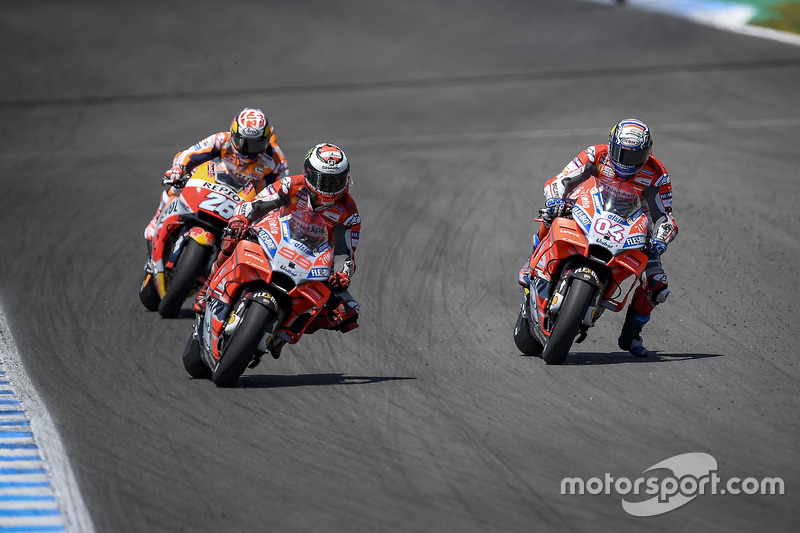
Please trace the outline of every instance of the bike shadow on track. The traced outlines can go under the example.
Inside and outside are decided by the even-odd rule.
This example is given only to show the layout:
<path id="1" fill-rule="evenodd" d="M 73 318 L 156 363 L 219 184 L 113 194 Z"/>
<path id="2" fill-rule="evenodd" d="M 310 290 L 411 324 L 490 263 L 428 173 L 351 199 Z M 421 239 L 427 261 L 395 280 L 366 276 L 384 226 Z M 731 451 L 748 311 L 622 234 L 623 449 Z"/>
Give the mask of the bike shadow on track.
<path id="1" fill-rule="evenodd" d="M 721 357 L 723 354 L 702 354 L 680 353 L 661 353 L 653 351 L 646 357 L 636 357 L 626 352 L 604 353 L 594 353 L 570 354 L 563 364 L 566 365 L 599 365 L 614 364 L 637 363 L 649 363 L 680 362 L 684 361 L 716 357 Z"/>
<path id="2" fill-rule="evenodd" d="M 237 388 L 272 388 L 338 385 L 362 385 L 389 381 L 412 380 L 417 379 L 413 377 L 358 376 L 351 376 L 341 373 L 325 373 L 321 374 L 279 375 L 244 375 L 238 379 Z"/>

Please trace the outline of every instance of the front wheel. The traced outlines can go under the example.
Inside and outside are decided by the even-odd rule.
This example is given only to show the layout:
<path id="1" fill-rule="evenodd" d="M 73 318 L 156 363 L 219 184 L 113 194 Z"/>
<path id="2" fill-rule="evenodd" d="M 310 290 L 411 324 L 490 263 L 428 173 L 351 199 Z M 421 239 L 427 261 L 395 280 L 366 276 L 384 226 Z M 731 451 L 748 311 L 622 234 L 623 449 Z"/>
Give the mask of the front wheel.
<path id="1" fill-rule="evenodd" d="M 155 284 L 154 278 L 152 274 L 146 271 L 145 272 L 142 283 L 139 290 L 139 294 L 140 300 L 144 307 L 150 311 L 155 311 L 159 308 L 160 299 Z"/>
<path id="2" fill-rule="evenodd" d="M 189 239 L 180 254 L 173 269 L 173 274 L 166 292 L 158 307 L 159 314 L 165 318 L 174 318 L 180 311 L 183 303 L 190 291 L 194 288 L 201 269 L 206 259 L 206 255 L 209 249 L 199 244 L 193 240 Z"/>
<path id="3" fill-rule="evenodd" d="M 544 348 L 542 357 L 547 364 L 562 364 L 568 355 L 589 306 L 594 295 L 595 287 L 587 282 L 576 278 L 572 282 L 557 317 L 551 334 Z"/>
<path id="4" fill-rule="evenodd" d="M 514 340 L 517 347 L 521 353 L 527 356 L 537 356 L 542 353 L 543 347 L 541 343 L 531 334 L 529 322 L 520 311 L 514 330 Z"/>
<path id="5" fill-rule="evenodd" d="M 243 318 L 241 323 L 233 335 L 226 343 L 220 358 L 219 364 L 212 374 L 211 379 L 219 387 L 233 387 L 252 360 L 256 350 L 270 323 L 274 316 L 274 312 L 252 300 Z"/>
<path id="6" fill-rule="evenodd" d="M 192 378 L 199 379 L 206 379 L 210 378 L 212 374 L 211 369 L 202 361 L 199 343 L 194 337 L 193 333 L 189 338 L 184 350 L 182 359 L 186 370 Z"/>

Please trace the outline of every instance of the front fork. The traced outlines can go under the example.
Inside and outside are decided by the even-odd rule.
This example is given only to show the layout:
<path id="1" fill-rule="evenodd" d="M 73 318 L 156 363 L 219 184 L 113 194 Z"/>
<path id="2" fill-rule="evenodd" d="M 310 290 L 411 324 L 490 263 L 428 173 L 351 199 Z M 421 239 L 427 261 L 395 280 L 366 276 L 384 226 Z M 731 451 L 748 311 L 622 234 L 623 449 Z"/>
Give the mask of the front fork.
<path id="1" fill-rule="evenodd" d="M 190 240 L 196 241 L 199 245 L 210 248 L 214 251 L 216 244 L 216 238 L 209 230 L 196 226 L 184 231 L 176 240 L 168 257 L 166 265 L 153 264 L 154 276 L 156 284 L 156 288 L 161 298 L 165 296 L 167 290 L 166 271 L 172 269 L 186 244 Z M 204 272 L 209 272 L 212 264 L 216 258 L 216 254 L 210 252 L 207 264 L 204 267 Z M 152 248 L 150 255 L 152 263 Z"/>
<path id="2" fill-rule="evenodd" d="M 574 279 L 580 279 L 595 286 L 594 295 L 582 320 L 578 336 L 575 342 L 579 343 L 585 340 L 589 328 L 594 326 L 596 322 L 602 314 L 605 308 L 601 306 L 600 302 L 605 291 L 606 282 L 604 276 L 595 268 L 585 265 L 572 265 L 568 263 L 565 267 L 547 306 L 546 316 L 551 328 L 555 323 L 556 318 L 567 297 L 569 289 Z"/>

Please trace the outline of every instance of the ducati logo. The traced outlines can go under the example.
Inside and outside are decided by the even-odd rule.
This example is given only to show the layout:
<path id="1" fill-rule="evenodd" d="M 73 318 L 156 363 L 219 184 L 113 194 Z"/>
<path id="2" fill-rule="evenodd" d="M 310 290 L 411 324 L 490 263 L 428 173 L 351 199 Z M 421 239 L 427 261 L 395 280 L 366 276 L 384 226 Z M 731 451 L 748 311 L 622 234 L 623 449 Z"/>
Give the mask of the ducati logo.
<path id="1" fill-rule="evenodd" d="M 342 151 L 336 146 L 326 144 L 320 146 L 317 150 L 317 157 L 328 165 L 333 166 L 340 164 L 344 158 Z"/>

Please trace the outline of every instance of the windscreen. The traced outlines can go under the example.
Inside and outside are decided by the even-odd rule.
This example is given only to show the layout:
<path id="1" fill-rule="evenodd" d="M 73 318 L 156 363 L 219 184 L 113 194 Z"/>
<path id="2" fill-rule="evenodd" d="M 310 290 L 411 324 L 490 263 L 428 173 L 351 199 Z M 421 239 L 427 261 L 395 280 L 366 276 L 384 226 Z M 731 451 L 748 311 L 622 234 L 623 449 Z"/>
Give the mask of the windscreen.
<path id="1" fill-rule="evenodd" d="M 615 180 L 612 182 L 605 182 L 601 183 L 600 190 L 604 205 L 604 210 L 610 212 L 614 213 L 627 219 L 638 210 L 641 209 L 641 199 L 637 190 L 627 183 L 622 181 Z"/>
<path id="2" fill-rule="evenodd" d="M 290 230 L 291 238 L 301 242 L 310 249 L 313 250 L 323 243 L 328 241 L 328 229 L 324 219 L 318 214 L 312 211 L 306 210 L 298 210 L 293 212 L 288 220 L 288 225 Z"/>

